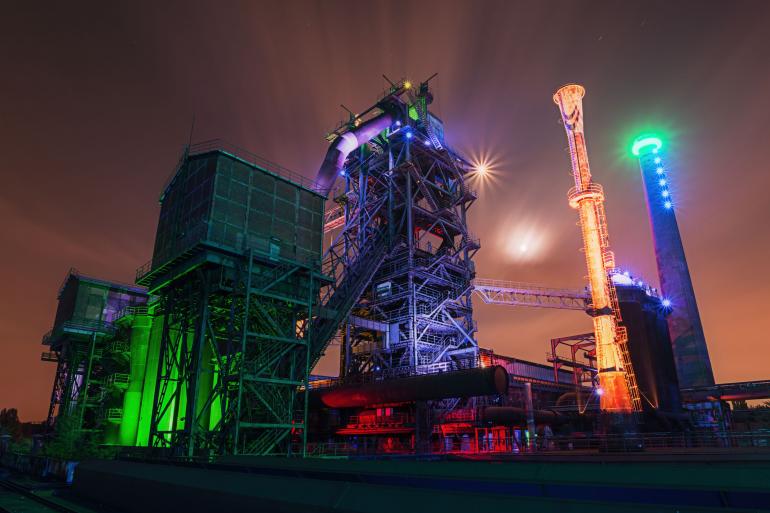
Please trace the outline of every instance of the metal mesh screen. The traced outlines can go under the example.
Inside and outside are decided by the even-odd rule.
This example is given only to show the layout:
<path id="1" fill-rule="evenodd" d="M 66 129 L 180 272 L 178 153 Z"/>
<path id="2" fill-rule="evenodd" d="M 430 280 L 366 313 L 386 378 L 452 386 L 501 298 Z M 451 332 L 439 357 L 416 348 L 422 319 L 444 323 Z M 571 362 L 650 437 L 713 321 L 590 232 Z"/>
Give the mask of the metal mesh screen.
<path id="1" fill-rule="evenodd" d="M 162 199 L 162 209 L 157 233 L 153 265 L 158 266 L 205 240 L 240 251 L 251 250 L 287 259 L 315 266 L 320 264 L 323 214 L 323 198 L 297 185 L 227 154 L 212 152 L 189 157 L 171 183 Z"/>

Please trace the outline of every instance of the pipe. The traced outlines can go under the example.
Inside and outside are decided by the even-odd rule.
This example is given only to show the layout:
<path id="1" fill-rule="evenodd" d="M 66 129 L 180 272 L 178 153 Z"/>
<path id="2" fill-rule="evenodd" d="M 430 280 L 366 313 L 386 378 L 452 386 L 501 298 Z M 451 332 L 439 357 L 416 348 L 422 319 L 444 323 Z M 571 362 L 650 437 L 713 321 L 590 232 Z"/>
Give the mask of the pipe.
<path id="1" fill-rule="evenodd" d="M 591 392 L 580 392 L 579 394 L 573 391 L 574 392 L 567 392 L 559 396 L 555 404 L 557 406 L 564 406 L 568 404 L 568 401 L 573 400 L 580 410 L 581 406 L 578 403 L 586 404 L 591 396 Z"/>
<path id="2" fill-rule="evenodd" d="M 506 425 L 525 423 L 528 421 L 528 413 L 526 408 L 507 406 L 500 407 L 496 406 L 490 406 L 482 409 L 482 417 L 483 421 L 495 424 Z M 533 410 L 533 419 L 536 424 L 554 424 L 568 421 L 567 417 L 551 410 Z"/>
<path id="3" fill-rule="evenodd" d="M 508 387 L 508 374 L 501 365 L 483 368 L 466 369 L 442 373 L 413 376 L 369 383 L 317 389 L 310 391 L 310 400 L 314 407 L 351 408 L 384 404 L 432 400 L 454 397 L 469 397 L 506 394 Z"/>
<path id="4" fill-rule="evenodd" d="M 393 124 L 395 117 L 391 112 L 386 111 L 381 114 L 365 122 L 354 129 L 344 133 L 336 138 L 329 147 L 326 155 L 318 171 L 316 179 L 316 191 L 325 196 L 329 194 L 337 177 L 343 169 L 346 159 L 352 151 L 371 140 L 384 130 Z"/>

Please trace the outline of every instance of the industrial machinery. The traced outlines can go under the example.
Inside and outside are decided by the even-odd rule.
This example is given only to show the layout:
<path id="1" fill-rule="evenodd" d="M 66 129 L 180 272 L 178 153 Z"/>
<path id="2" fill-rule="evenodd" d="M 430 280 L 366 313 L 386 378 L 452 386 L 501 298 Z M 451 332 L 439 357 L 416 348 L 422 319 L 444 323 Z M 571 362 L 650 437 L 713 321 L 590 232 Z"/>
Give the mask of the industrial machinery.
<path id="1" fill-rule="evenodd" d="M 445 144 L 442 121 L 428 110 L 433 98 L 427 80 L 416 87 L 406 80 L 392 84 L 379 101 L 334 130 L 328 137 L 332 141 L 316 180 L 323 195 L 331 192 L 336 181 L 341 184 L 332 195 L 338 206 L 327 213 L 323 227 L 334 236 L 324 258 L 323 273 L 335 278 L 322 289 L 321 302 L 334 293 L 347 302 L 333 309 L 338 317 L 320 320 L 317 334 L 320 344 L 337 333 L 342 346 L 339 384 L 386 380 L 477 368 L 478 352 L 471 303 L 471 281 L 475 273 L 472 260 L 480 244 L 467 230 L 467 211 L 477 196 L 466 184 L 466 177 L 472 170 L 467 162 Z M 430 435 L 431 413 L 423 407 L 418 411 L 407 412 L 419 427 L 416 443 L 425 444 Z M 358 288 L 343 291 L 339 284 L 345 276 L 356 276 Z M 453 397 L 446 386 L 435 400 Z M 437 376 L 426 379 L 437 382 L 445 378 Z M 318 313 L 322 318 L 328 313 L 322 308 Z"/>
<path id="2" fill-rule="evenodd" d="M 644 185 L 655 250 L 656 261 L 661 290 L 671 310 L 668 319 L 679 381 L 682 388 L 714 386 L 714 378 L 706 342 L 675 212 L 675 206 L 668 179 L 661 139 L 653 135 L 645 135 L 636 139 L 631 150 L 638 159 Z"/>
<path id="3" fill-rule="evenodd" d="M 560 448 L 556 436 L 571 437 L 561 448 L 594 447 L 596 433 L 610 435 L 597 420 L 643 420 L 641 430 L 684 430 L 677 374 L 706 426 L 720 397 L 754 397 L 767 393 L 767 383 L 714 386 L 689 278 L 662 166 L 658 139 L 641 139 L 634 147 L 645 177 L 664 297 L 617 267 L 609 245 L 602 187 L 591 179 L 584 134 L 581 85 L 565 85 L 554 94 L 566 129 L 575 184 L 568 194 L 570 206 L 579 211 L 589 282 L 585 289 L 559 289 L 505 281 L 477 279 L 473 259 L 481 244 L 468 230 L 467 215 L 477 196 L 467 183 L 473 167 L 446 144 L 442 121 L 428 110 L 433 99 L 428 80 L 415 86 L 406 79 L 392 84 L 371 107 L 352 116 L 329 134 L 329 147 L 314 182 L 219 139 L 188 146 L 163 191 L 152 260 L 137 270 L 135 287 L 70 273 L 61 289 L 54 328 L 45 338 L 44 360 L 58 362 L 48 419 L 74 418 L 77 430 L 100 444 L 135 447 L 177 458 L 208 458 L 227 454 L 296 455 L 335 453 L 521 452 Z M 497 354 L 478 345 L 471 297 L 486 304 L 579 310 L 591 315 L 594 332 L 552 339 L 546 365 Z M 333 341 L 341 346 L 339 377 L 311 376 L 311 371 Z M 653 210 L 652 191 L 656 186 L 666 200 Z M 668 325 L 678 338 L 671 348 Z"/>
<path id="4" fill-rule="evenodd" d="M 328 191 L 334 173 L 342 179 L 342 190 L 334 197 L 342 210 L 342 223 L 326 255 L 325 273 L 349 273 L 361 261 L 365 248 L 372 254 L 365 267 L 370 281 L 361 293 L 352 298 L 352 315 L 346 318 L 342 328 L 341 377 L 345 378 L 362 373 L 376 373 L 384 378 L 476 367 L 477 349 L 471 303 L 471 280 L 474 274 L 472 259 L 480 244 L 467 230 L 467 210 L 477 197 L 464 181 L 469 168 L 466 162 L 445 145 L 442 122 L 427 109 L 433 98 L 426 81 L 415 88 L 405 81 L 392 87 L 384 99 L 332 133 L 334 138 L 317 180 Z"/>
<path id="5" fill-rule="evenodd" d="M 614 256 L 609 247 L 608 233 L 603 204 L 604 200 L 603 188 L 593 180 L 590 172 L 583 128 L 583 116 L 582 99 L 586 91 L 582 86 L 571 84 L 558 89 L 553 98 L 560 110 L 568 141 L 575 186 L 568 192 L 569 204 L 579 212 L 592 301 L 592 308 L 596 345 L 596 351 L 602 410 L 611 413 L 628 413 L 641 410 L 641 403 L 627 346 L 627 331 L 619 323 L 620 312 L 615 291 L 609 273 L 615 267 Z"/>

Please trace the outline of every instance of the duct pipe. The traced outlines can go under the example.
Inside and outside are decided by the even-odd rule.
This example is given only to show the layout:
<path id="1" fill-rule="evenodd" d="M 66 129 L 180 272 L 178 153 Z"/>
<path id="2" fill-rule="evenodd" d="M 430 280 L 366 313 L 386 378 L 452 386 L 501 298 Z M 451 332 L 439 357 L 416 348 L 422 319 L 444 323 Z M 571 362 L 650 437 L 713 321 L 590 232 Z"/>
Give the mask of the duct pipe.
<path id="1" fill-rule="evenodd" d="M 470 397 L 492 395 L 502 395 L 508 391 L 508 374 L 502 366 L 467 369 L 441 373 L 420 375 L 361 384 L 352 384 L 335 387 L 310 390 L 310 400 L 314 407 L 345 408 L 353 408 L 383 404 L 433 400 L 455 397 Z"/>
<path id="2" fill-rule="evenodd" d="M 358 147 L 368 142 L 394 123 L 395 117 L 392 113 L 386 111 L 355 128 L 337 137 L 331 144 L 317 174 L 316 181 L 316 191 L 327 197 L 335 181 L 344 167 L 345 162 L 349 154 Z"/>
<path id="3" fill-rule="evenodd" d="M 555 404 L 557 407 L 564 406 L 568 405 L 570 400 L 574 400 L 579 412 L 583 409 L 583 405 L 587 404 L 591 396 L 591 392 L 584 392 L 582 391 L 578 393 L 576 392 L 567 392 L 559 396 Z"/>
<path id="4" fill-rule="evenodd" d="M 482 409 L 482 419 L 486 422 L 491 422 L 498 425 L 507 425 L 518 424 L 528 422 L 529 412 L 524 408 L 509 406 L 490 406 Z M 532 420 L 536 424 L 547 424 L 552 425 L 562 423 L 567 421 L 568 417 L 551 410 L 532 410 Z"/>

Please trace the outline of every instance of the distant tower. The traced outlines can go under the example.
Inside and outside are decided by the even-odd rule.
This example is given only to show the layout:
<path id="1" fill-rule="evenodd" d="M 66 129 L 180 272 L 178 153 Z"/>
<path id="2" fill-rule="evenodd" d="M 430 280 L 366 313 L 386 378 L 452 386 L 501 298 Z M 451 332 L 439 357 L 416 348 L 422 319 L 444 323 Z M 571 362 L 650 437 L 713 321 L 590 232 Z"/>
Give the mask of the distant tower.
<path id="1" fill-rule="evenodd" d="M 644 183 L 655 248 L 655 253 L 661 290 L 667 306 L 672 309 L 668 321 L 680 387 L 685 388 L 714 385 L 714 378 L 704 334 L 682 242 L 676 219 L 674 204 L 670 191 L 663 158 L 661 139 L 653 136 L 641 136 L 633 143 L 632 153 L 638 157 Z"/>

